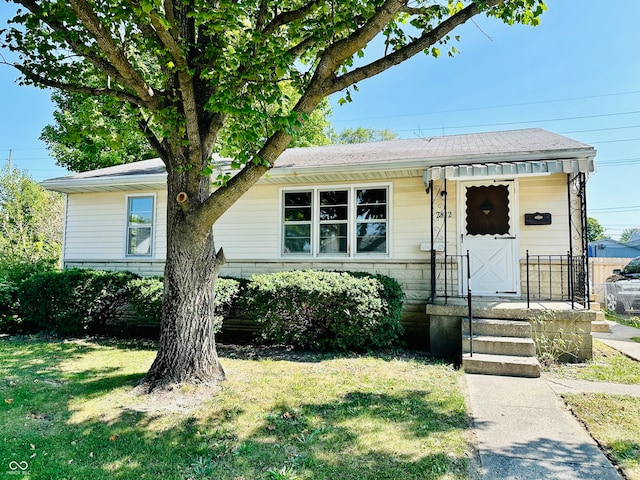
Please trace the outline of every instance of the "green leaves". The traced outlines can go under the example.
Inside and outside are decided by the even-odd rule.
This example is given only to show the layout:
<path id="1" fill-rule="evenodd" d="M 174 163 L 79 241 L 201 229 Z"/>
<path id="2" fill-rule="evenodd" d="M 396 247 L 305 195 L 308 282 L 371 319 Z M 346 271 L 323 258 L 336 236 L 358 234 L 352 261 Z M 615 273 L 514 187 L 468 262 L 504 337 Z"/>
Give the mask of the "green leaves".
<path id="1" fill-rule="evenodd" d="M 416 0 L 408 6 L 397 5 L 397 12 L 383 24 L 374 23 L 383 40 L 383 48 L 357 43 L 361 33 L 375 27 L 372 18 L 381 18 L 383 1 L 352 0 L 327 3 L 302 0 L 221 0 L 213 3 L 207 0 L 119 0 L 93 2 L 87 10 L 60 0 L 30 4 L 30 9 L 16 16 L 0 37 L 0 44 L 19 53 L 22 83 L 46 84 L 96 97 L 109 96 L 96 104 L 77 99 L 56 111 L 56 126 L 49 127 L 42 133 L 59 163 L 77 171 L 149 157 L 151 153 L 147 137 L 152 137 L 158 153 L 186 159 L 206 174 L 212 152 L 233 158 L 232 167 L 237 168 L 256 158 L 256 154 L 277 131 L 299 139 L 314 107 L 335 88 L 344 92 L 339 104 L 351 102 L 356 83 L 398 63 L 383 64 L 391 54 L 402 53 L 403 60 L 414 54 L 404 54 L 423 38 L 429 37 L 444 22 L 473 3 L 482 11 L 505 22 L 537 25 L 546 7 L 542 0 L 509 0 L 493 8 L 486 0 Z M 442 48 L 451 40 L 447 31 L 417 48 L 437 59 L 445 52 L 451 57 L 459 51 L 454 47 Z M 325 60 L 343 49 L 354 54 L 333 63 Z M 322 129 L 316 128 L 315 141 L 324 142 Z M 322 82 L 317 81 L 319 67 L 327 68 Z M 214 138 L 202 149 L 197 148 L 209 134 Z M 367 69 L 378 62 L 383 68 Z M 226 174 L 219 179 L 222 185 L 228 178 Z M 302 97 L 306 103 L 295 107 Z"/>
<path id="2" fill-rule="evenodd" d="M 144 135 L 139 128 L 139 117 L 135 109 L 107 97 L 92 97 L 80 94 L 57 92 L 51 96 L 56 108 L 53 114 L 56 124 L 45 126 L 39 139 L 45 141 L 57 164 L 78 172 L 150 158 L 156 156 Z"/>
<path id="3" fill-rule="evenodd" d="M 546 5 L 543 0 L 511 0 L 495 7 L 488 12 L 488 14 L 500 19 L 511 26 L 516 23 L 520 23 L 525 25 L 536 26 L 540 24 L 540 17 L 547 9 Z"/>
<path id="4" fill-rule="evenodd" d="M 61 253 L 63 201 L 61 196 L 44 190 L 38 183 L 33 181 L 25 172 L 15 169 L 4 167 L 0 171 L 0 264 L 38 263 L 42 261 L 54 263 L 58 261 Z"/>

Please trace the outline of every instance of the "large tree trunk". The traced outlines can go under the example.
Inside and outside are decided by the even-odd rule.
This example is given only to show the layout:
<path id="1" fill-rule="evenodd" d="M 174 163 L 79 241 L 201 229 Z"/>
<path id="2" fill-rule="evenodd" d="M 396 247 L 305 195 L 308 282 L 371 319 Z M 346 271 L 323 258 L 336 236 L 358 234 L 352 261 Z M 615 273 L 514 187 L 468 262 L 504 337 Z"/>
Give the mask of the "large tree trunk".
<path id="1" fill-rule="evenodd" d="M 178 194 L 183 191 L 180 187 L 185 176 L 173 173 L 168 179 L 167 232 L 167 246 L 161 331 L 157 357 L 142 383 L 150 390 L 173 383 L 214 383 L 223 380 L 225 375 L 217 356 L 214 334 L 214 284 L 223 261 L 221 250 L 216 258 L 212 229 L 204 229 L 190 222 L 190 218 L 175 200 Z M 208 195 L 208 178 L 198 196 Z"/>

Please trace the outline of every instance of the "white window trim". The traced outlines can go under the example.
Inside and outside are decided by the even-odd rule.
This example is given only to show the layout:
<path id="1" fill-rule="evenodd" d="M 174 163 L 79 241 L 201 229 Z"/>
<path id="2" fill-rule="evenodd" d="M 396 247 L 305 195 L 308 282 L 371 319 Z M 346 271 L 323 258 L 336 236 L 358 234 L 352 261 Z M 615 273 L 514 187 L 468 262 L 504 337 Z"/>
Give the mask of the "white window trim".
<path id="1" fill-rule="evenodd" d="M 126 194 L 125 198 L 125 203 L 124 207 L 125 213 L 124 237 L 123 250 L 125 259 L 155 259 L 156 245 L 157 208 L 157 194 L 153 192 L 147 193 Z M 149 198 L 149 197 L 153 199 L 152 212 L 151 237 L 151 250 L 150 254 L 128 254 L 128 248 L 129 224 L 129 204 L 131 198 Z"/>
<path id="2" fill-rule="evenodd" d="M 393 185 L 390 181 L 380 183 L 344 184 L 316 185 L 301 185 L 293 187 L 283 187 L 279 189 L 278 214 L 278 240 L 279 258 L 286 259 L 322 261 L 327 260 L 342 260 L 385 259 L 392 258 L 392 243 Z M 387 188 L 387 216 L 386 220 L 387 230 L 387 253 L 374 253 L 368 252 L 356 253 L 356 211 L 355 192 L 359 189 L 374 189 L 377 188 Z M 319 199 L 321 191 L 330 191 L 333 190 L 348 190 L 348 254 L 323 254 L 319 253 L 320 241 Z M 284 254 L 284 196 L 285 192 L 312 192 L 311 246 L 312 250 L 310 254 L 298 253 Z"/>

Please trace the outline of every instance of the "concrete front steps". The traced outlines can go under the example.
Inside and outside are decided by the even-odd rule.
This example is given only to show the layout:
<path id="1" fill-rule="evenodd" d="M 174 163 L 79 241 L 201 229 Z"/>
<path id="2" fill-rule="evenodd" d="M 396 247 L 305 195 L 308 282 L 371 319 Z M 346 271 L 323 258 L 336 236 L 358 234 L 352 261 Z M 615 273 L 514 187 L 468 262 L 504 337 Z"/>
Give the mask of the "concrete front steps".
<path id="1" fill-rule="evenodd" d="M 536 378 L 540 376 L 540 365 L 536 357 L 535 345 L 532 339 L 531 324 L 525 320 L 483 319 L 473 319 L 473 354 L 469 355 L 470 347 L 469 325 L 466 319 L 462 321 L 462 364 L 465 372 L 482 374 Z"/>
<path id="2" fill-rule="evenodd" d="M 600 303 L 597 302 L 597 295 L 590 295 L 590 310 L 595 311 L 596 313 L 596 318 L 591 323 L 591 332 L 610 333 L 610 327 L 606 320 L 604 312 L 602 311 Z"/>

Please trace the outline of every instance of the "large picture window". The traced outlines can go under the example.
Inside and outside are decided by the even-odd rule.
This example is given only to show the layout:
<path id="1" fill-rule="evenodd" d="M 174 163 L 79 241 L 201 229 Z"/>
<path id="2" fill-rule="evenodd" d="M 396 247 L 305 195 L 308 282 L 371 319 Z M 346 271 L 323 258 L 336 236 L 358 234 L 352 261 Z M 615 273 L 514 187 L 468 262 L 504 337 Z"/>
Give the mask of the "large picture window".
<path id="1" fill-rule="evenodd" d="M 126 251 L 127 256 L 152 256 L 154 218 L 154 196 L 128 196 Z"/>
<path id="2" fill-rule="evenodd" d="M 283 256 L 308 256 L 312 257 L 331 256 L 353 257 L 359 255 L 388 255 L 388 236 L 389 188 L 385 186 L 365 187 L 315 188 L 303 190 L 284 190 L 282 199 L 283 211 L 282 215 L 283 221 L 282 230 L 283 234 L 282 251 Z"/>

